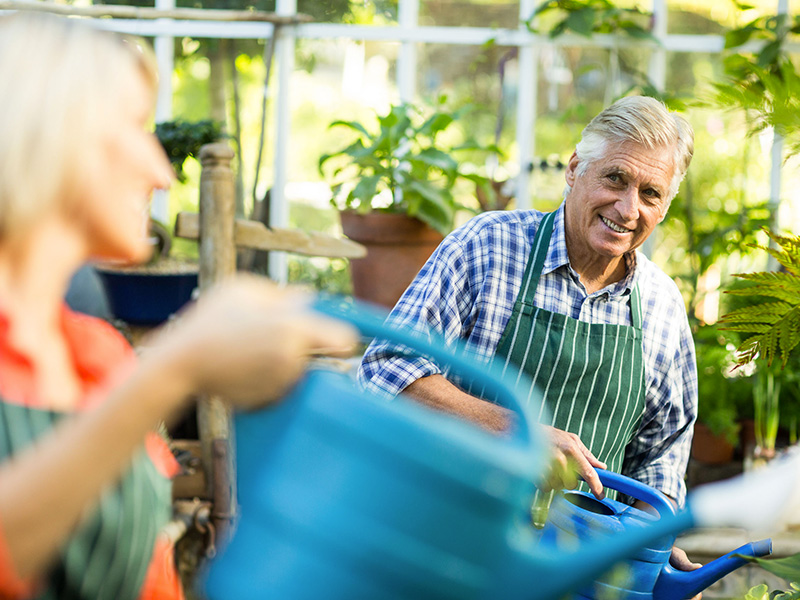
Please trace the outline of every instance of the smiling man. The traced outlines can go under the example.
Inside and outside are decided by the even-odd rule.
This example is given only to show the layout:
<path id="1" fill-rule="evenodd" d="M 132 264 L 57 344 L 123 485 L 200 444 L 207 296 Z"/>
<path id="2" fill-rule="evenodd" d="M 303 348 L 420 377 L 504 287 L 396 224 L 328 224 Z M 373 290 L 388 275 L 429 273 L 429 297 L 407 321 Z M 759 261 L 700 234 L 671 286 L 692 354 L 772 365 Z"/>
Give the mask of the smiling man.
<path id="1" fill-rule="evenodd" d="M 663 219 L 692 158 L 694 133 L 688 123 L 652 98 L 628 97 L 605 109 L 586 127 L 566 169 L 565 202 L 552 214 L 529 210 L 484 213 L 447 237 L 391 312 L 393 321 L 405 327 L 438 330 L 447 340 L 462 339 L 485 360 L 495 355 L 523 370 L 542 392 L 550 413 L 545 424 L 560 463 L 571 461 L 598 498 L 604 493 L 595 468 L 610 468 L 657 488 L 681 505 L 685 497 L 684 474 L 688 460 L 697 400 L 697 378 L 693 344 L 682 297 L 673 281 L 637 250 Z M 358 375 L 366 387 L 392 395 L 403 391 L 429 406 L 462 416 L 494 431 L 504 431 L 510 423 L 506 410 L 475 395 L 428 360 L 399 355 L 394 348 L 378 341 L 367 350 Z"/>

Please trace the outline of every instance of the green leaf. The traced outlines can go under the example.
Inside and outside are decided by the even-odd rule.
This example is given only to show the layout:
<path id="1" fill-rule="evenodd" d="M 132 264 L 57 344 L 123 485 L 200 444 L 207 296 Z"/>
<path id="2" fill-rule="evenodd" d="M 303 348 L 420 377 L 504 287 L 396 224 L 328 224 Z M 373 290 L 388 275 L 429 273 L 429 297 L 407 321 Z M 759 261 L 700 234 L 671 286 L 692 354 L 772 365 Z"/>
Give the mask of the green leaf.
<path id="1" fill-rule="evenodd" d="M 769 332 L 773 327 L 769 324 L 761 324 L 750 322 L 745 323 L 737 323 L 727 324 L 724 326 L 720 326 L 721 330 L 745 333 L 755 333 L 764 334 Z"/>
<path id="2" fill-rule="evenodd" d="M 744 27 L 726 32 L 724 37 L 725 41 L 724 48 L 727 49 L 734 48 L 745 44 L 752 36 L 756 30 L 756 28 L 750 25 Z"/>
<path id="3" fill-rule="evenodd" d="M 453 116 L 445 113 L 440 112 L 429 117 L 421 127 L 417 131 L 417 133 L 431 137 L 435 137 L 440 132 L 447 128 L 453 121 Z"/>
<path id="4" fill-rule="evenodd" d="M 452 173 L 457 169 L 458 164 L 452 156 L 438 149 L 431 147 L 423 150 L 413 157 L 409 157 L 410 162 L 418 161 L 420 163 L 429 167 L 434 167 L 446 173 Z"/>
<path id="5" fill-rule="evenodd" d="M 359 200 L 363 203 L 369 205 L 376 194 L 378 186 L 383 178 L 379 175 L 375 175 L 371 176 L 367 176 L 362 178 L 351 192 L 350 196 Z"/>
<path id="6" fill-rule="evenodd" d="M 750 589 L 745 596 L 745 600 L 770 600 L 769 587 L 765 584 L 760 584 Z"/>
<path id="7" fill-rule="evenodd" d="M 586 8 L 570 13 L 564 22 L 566 27 L 579 34 L 586 37 L 592 37 L 596 15 L 595 11 L 589 8 Z"/>
<path id="8" fill-rule="evenodd" d="M 362 134 L 367 137 L 371 136 L 363 125 L 355 121 L 334 120 L 328 127 L 329 129 L 340 126 L 346 127 L 354 130 Z"/>
<path id="9" fill-rule="evenodd" d="M 757 564 L 762 568 L 774 575 L 793 582 L 800 581 L 800 553 L 786 557 L 775 559 L 769 559 L 754 557 L 744 557 L 748 560 Z"/>
<path id="10" fill-rule="evenodd" d="M 775 40 L 766 44 L 758 55 L 757 64 L 762 67 L 770 66 L 776 64 L 780 55 L 782 48 L 782 40 Z"/>

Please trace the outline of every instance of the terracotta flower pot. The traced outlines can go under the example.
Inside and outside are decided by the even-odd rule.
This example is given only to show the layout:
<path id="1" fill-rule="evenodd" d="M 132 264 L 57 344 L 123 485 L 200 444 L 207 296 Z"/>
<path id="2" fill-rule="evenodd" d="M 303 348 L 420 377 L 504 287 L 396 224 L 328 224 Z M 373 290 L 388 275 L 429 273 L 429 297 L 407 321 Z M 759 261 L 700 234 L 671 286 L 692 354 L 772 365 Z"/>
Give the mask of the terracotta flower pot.
<path id="1" fill-rule="evenodd" d="M 691 454 L 696 461 L 707 464 L 714 464 L 718 465 L 728 463 L 733 459 L 734 447 L 722 436 L 714 434 L 703 422 L 696 422 L 694 428 L 694 433 Z"/>
<path id="2" fill-rule="evenodd" d="M 375 212 L 360 214 L 353 211 L 344 211 L 340 213 L 343 232 L 347 237 L 364 245 L 367 249 L 367 257 L 350 261 L 354 292 L 356 298 L 390 308 L 394 306 L 400 297 L 443 238 L 441 234 L 418 219 L 399 214 Z"/>

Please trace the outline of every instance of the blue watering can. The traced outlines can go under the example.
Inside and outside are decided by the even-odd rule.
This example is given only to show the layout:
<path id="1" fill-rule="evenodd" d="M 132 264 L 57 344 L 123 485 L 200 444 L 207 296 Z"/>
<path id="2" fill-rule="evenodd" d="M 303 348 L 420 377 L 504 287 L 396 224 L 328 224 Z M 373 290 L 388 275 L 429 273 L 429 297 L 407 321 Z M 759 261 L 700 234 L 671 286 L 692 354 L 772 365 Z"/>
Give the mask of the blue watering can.
<path id="1" fill-rule="evenodd" d="M 771 554 L 772 548 L 771 539 L 748 543 L 694 571 L 679 571 L 669 564 L 671 549 L 675 541 L 675 535 L 665 535 L 642 548 L 611 572 L 577 592 L 574 597 L 579 599 L 610 598 L 617 600 L 681 600 L 692 597 L 724 576 L 748 562 L 746 558 Z M 542 531 L 540 544 L 554 548 L 574 546 L 578 543 L 589 543 L 611 533 L 619 534 L 636 529 L 648 528 L 656 520 L 675 518 L 676 510 L 671 501 L 659 491 L 640 482 L 613 472 L 598 470 L 598 475 L 605 488 L 619 491 L 631 497 L 648 503 L 658 514 L 653 514 L 608 498 L 599 500 L 587 492 L 565 491 L 555 497 L 551 505 L 547 522 Z"/>
<path id="2" fill-rule="evenodd" d="M 729 522 L 738 518 L 735 505 L 721 513 L 716 507 L 730 497 L 730 489 L 702 496 L 698 511 L 686 510 L 624 528 L 624 534 L 609 532 L 563 552 L 545 543 L 530 523 L 530 506 L 536 487 L 548 467 L 546 443 L 523 407 L 525 402 L 514 390 L 518 380 L 493 363 L 482 366 L 461 347 L 447 351 L 442 343 L 382 324 L 384 315 L 330 301 L 317 304 L 320 311 L 352 323 L 366 335 L 388 338 L 451 368 L 517 414 L 516 428 L 508 437 L 500 437 L 401 397 L 391 403 L 359 390 L 348 376 L 325 370 L 311 370 L 282 403 L 262 411 L 235 416 L 240 516 L 235 536 L 205 576 L 205 593 L 210 599 L 351 600 L 462 600 L 495 598 L 554 600 L 582 588 L 614 565 L 648 544 L 726 514 Z"/>

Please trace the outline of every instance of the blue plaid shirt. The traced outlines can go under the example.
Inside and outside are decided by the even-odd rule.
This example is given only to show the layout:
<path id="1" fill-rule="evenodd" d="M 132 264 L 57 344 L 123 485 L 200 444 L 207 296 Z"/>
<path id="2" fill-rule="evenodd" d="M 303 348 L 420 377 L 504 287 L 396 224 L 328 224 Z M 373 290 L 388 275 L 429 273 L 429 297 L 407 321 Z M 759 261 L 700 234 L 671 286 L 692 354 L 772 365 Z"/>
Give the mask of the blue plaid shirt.
<path id="1" fill-rule="evenodd" d="M 623 470 L 629 476 L 661 490 L 682 504 L 685 496 L 684 475 L 688 461 L 697 404 L 697 377 L 694 347 L 682 297 L 673 281 L 639 252 L 626 255 L 627 275 L 623 280 L 588 295 L 568 261 L 564 230 L 564 204 L 557 211 L 552 238 L 533 303 L 538 307 L 590 323 L 631 325 L 629 297 L 634 285 L 638 285 L 642 309 L 646 396 L 645 410 L 638 430 L 627 448 Z M 424 333 L 429 328 L 438 332 L 448 341 L 463 339 L 479 357 L 493 357 L 517 297 L 533 240 L 543 213 L 530 210 L 488 212 L 475 217 L 444 240 L 393 309 L 390 319 L 396 324 Z M 359 370 L 359 381 L 368 389 L 392 397 L 418 379 L 443 372 L 437 365 L 423 358 L 406 358 L 396 355 L 391 346 L 377 339 L 367 350 Z"/>

